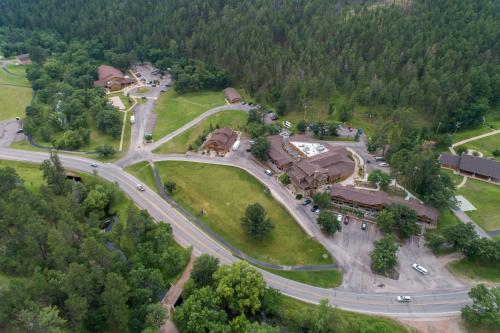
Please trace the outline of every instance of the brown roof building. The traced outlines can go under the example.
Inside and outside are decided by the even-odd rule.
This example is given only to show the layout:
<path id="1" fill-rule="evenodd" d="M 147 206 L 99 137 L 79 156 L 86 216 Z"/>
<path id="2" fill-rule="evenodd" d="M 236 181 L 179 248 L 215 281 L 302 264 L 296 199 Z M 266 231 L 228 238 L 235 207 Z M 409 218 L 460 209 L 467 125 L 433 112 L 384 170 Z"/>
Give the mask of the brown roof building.
<path id="1" fill-rule="evenodd" d="M 496 182 L 500 182 L 500 162 L 488 159 L 465 154 L 460 156 L 445 153 L 440 154 L 440 164 L 444 167 L 449 168 L 481 178 L 484 178 Z"/>
<path id="2" fill-rule="evenodd" d="M 215 151 L 219 155 L 224 155 L 229 152 L 233 145 L 236 141 L 238 136 L 234 131 L 228 128 L 222 128 L 214 131 L 211 135 L 206 141 L 204 145 L 204 148 L 209 151 Z"/>
<path id="3" fill-rule="evenodd" d="M 280 135 L 273 135 L 268 138 L 270 143 L 270 147 L 268 153 L 270 160 L 281 170 L 285 170 L 292 166 L 293 161 L 292 157 L 284 150 L 286 144 L 283 137 Z"/>
<path id="4" fill-rule="evenodd" d="M 124 74 L 118 69 L 114 67 L 106 65 L 100 65 L 97 70 L 98 72 L 98 80 L 94 81 L 94 86 L 103 87 L 111 91 L 115 91 L 120 90 L 129 85 L 135 82 L 130 78 L 126 78 Z"/>
<path id="5" fill-rule="evenodd" d="M 32 64 L 32 62 L 29 54 L 21 54 L 16 57 L 16 59 L 17 63 L 21 65 L 27 65 Z"/>
<path id="6" fill-rule="evenodd" d="M 229 87 L 225 89 L 224 90 L 224 95 L 226 99 L 229 103 L 237 103 L 241 102 L 241 95 L 233 88 Z"/>
<path id="7" fill-rule="evenodd" d="M 435 225 L 439 214 L 437 210 L 431 206 L 425 205 L 413 199 L 407 200 L 400 197 L 390 196 L 386 193 L 381 191 L 370 191 L 358 189 L 351 186 L 342 186 L 338 184 L 333 184 L 330 190 L 330 194 L 333 202 L 339 204 L 370 209 L 378 211 L 391 204 L 400 204 L 408 207 L 412 209 L 417 213 L 419 221 L 425 222 Z"/>

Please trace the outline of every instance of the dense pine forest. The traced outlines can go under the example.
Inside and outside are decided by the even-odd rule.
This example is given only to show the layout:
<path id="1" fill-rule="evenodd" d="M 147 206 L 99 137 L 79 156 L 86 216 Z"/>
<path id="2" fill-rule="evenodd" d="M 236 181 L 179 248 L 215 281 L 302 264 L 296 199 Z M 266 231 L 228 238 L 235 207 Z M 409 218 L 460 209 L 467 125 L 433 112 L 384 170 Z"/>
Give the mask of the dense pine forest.
<path id="1" fill-rule="evenodd" d="M 65 39 L 77 38 L 94 41 L 97 53 L 107 50 L 107 58 L 120 68 L 138 60 L 150 60 L 160 67 L 172 67 L 182 59 L 202 61 L 209 68 L 223 70 L 260 101 L 277 105 L 285 112 L 301 109 L 306 101 L 317 98 L 328 100 L 334 92 L 345 94 L 352 103 L 363 105 L 411 106 L 421 111 L 436 125 L 441 122 L 441 130 L 454 130 L 458 123 L 461 128 L 474 126 L 483 121 L 484 113 L 497 106 L 500 97 L 499 42 L 500 4 L 491 0 L 470 1 L 341 1 L 319 0 L 308 1 L 262 0 L 253 1 L 157 0 L 135 1 L 110 0 L 68 1 L 32 0 L 22 1 L 4 0 L 2 4 L 1 26 L 53 31 Z M 14 51 L 24 45 L 12 43 L 7 47 Z M 190 74 L 196 82 L 198 71 L 191 69 Z"/>
<path id="2" fill-rule="evenodd" d="M 174 241 L 170 224 L 154 222 L 147 212 L 139 210 L 128 201 L 116 185 L 100 181 L 97 177 L 85 176 L 83 183 L 68 180 L 56 154 L 41 165 L 43 179 L 38 180 L 42 185 L 38 186 L 25 182 L 12 167 L 0 168 L 0 276 L 9 280 L 0 287 L 0 332 L 138 332 L 156 329 L 163 321 L 165 311 L 159 302 L 174 278 L 185 266 L 189 257 L 188 251 L 181 249 Z"/>

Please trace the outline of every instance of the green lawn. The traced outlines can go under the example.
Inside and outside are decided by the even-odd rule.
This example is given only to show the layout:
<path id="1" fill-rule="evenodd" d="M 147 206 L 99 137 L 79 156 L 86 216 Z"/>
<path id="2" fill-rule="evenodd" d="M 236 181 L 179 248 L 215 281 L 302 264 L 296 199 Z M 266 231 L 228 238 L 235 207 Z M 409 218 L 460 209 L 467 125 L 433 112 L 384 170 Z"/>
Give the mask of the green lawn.
<path id="1" fill-rule="evenodd" d="M 346 332 L 358 333 L 367 332 L 380 332 L 403 333 L 407 333 L 410 331 L 406 327 L 394 320 L 389 318 L 358 313 L 348 312 L 350 311 L 339 310 L 340 319 L 344 320 L 346 327 Z M 281 312 L 285 320 L 293 327 L 296 325 L 304 327 L 307 322 L 313 321 L 313 312 L 317 305 L 303 302 L 287 296 L 281 295 Z"/>
<path id="2" fill-rule="evenodd" d="M 263 268 L 265 270 L 288 279 L 294 280 L 300 282 L 314 286 L 326 288 L 335 288 L 341 285 L 343 276 L 342 271 L 338 270 L 311 271 L 287 271 L 275 270 Z"/>
<path id="3" fill-rule="evenodd" d="M 463 259 L 461 260 L 455 261 L 449 264 L 448 267 L 449 270 L 456 275 L 466 277 L 472 279 L 478 280 L 482 280 L 494 282 L 500 282 L 500 263 L 488 265 L 480 262 L 467 259 Z"/>
<path id="4" fill-rule="evenodd" d="M 473 179 L 468 179 L 465 185 L 461 188 L 457 190 L 457 193 L 462 195 L 476 207 L 477 210 L 466 212 L 470 217 L 484 229 L 488 231 L 496 230 L 500 229 L 500 211 L 499 207 L 500 201 L 500 186 Z"/>
<path id="5" fill-rule="evenodd" d="M 500 149 L 500 133 L 493 135 L 483 138 L 469 142 L 463 145 L 469 149 L 473 149 L 482 152 L 484 155 L 484 157 L 493 157 L 493 151 L 496 149 Z"/>
<path id="6" fill-rule="evenodd" d="M 25 66 L 16 66 L 8 64 L 7 66 L 8 70 L 17 75 L 10 74 L 0 67 L 0 121 L 15 118 L 16 116 L 23 117 L 25 112 L 25 108 L 29 105 L 32 97 L 32 90 L 29 83 L 26 78 L 25 73 Z"/>
<path id="7" fill-rule="evenodd" d="M 30 103 L 32 96 L 32 89 L 30 88 L 4 85 L 0 85 L 0 121 L 14 118 L 18 116 L 23 117 L 25 113 L 25 109 Z"/>
<path id="8" fill-rule="evenodd" d="M 186 162 L 169 162 L 156 163 L 163 181 L 174 181 L 177 185 L 177 189 L 172 196 L 176 201 L 195 215 L 204 212 L 200 219 L 234 246 L 251 256 L 267 262 L 280 264 L 293 265 L 331 263 L 332 257 L 323 260 L 322 256 L 328 252 L 317 242 L 307 237 L 286 210 L 275 201 L 269 193 L 265 192 L 265 187 L 249 174 L 243 170 L 233 167 Z M 262 241 L 253 241 L 247 238 L 240 224 L 240 220 L 247 206 L 257 202 L 265 208 L 275 227 L 270 236 Z M 144 167 L 144 163 L 127 169 L 151 186 L 153 181 L 150 169 Z"/>
<path id="9" fill-rule="evenodd" d="M 42 174 L 38 164 L 27 163 L 23 162 L 4 160 L 0 160 L 0 168 L 7 167 L 11 167 L 15 169 L 18 174 L 24 181 L 24 183 L 28 189 L 32 190 L 37 189 L 43 183 Z"/>
<path id="10" fill-rule="evenodd" d="M 30 84 L 26 78 L 25 72 L 26 66 L 16 66 L 10 64 L 6 66 L 9 72 L 4 70 L 4 69 L 0 67 L 0 85 L 5 84 L 17 85 L 31 88 Z M 10 74 L 11 71 L 14 75 Z"/>
<path id="11" fill-rule="evenodd" d="M 237 110 L 229 110 L 220 112 L 211 116 L 200 123 L 177 136 L 170 141 L 156 149 L 154 153 L 183 153 L 188 152 L 189 148 L 202 133 L 211 126 L 214 128 L 218 126 L 219 128 L 227 127 L 242 131 L 246 125 L 247 119 L 247 115 L 245 112 Z"/>
<path id="12" fill-rule="evenodd" d="M 128 166 L 124 169 L 129 173 L 133 175 L 144 182 L 147 185 L 157 193 L 159 194 L 159 192 L 156 186 L 156 184 L 154 176 L 150 166 L 149 163 L 145 162 L 141 162 L 130 166 Z"/>
<path id="13" fill-rule="evenodd" d="M 454 173 L 452 170 L 443 168 L 440 170 L 445 173 L 449 176 L 450 176 L 452 180 L 456 187 L 459 183 L 460 184 L 464 177 Z"/>
<path id="14" fill-rule="evenodd" d="M 155 138 L 160 138 L 166 135 L 187 123 L 209 109 L 226 104 L 222 91 L 205 91 L 189 93 L 179 95 L 172 89 L 159 96 L 155 110 L 158 116 L 153 133 Z"/>

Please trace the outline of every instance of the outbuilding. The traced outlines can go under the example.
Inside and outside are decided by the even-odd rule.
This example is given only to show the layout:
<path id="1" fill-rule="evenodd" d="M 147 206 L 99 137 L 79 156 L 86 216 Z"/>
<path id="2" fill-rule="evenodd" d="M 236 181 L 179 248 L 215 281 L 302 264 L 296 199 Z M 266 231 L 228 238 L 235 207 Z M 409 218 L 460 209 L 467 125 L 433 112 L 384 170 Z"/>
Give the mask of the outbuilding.
<path id="1" fill-rule="evenodd" d="M 233 88 L 229 87 L 225 89 L 224 90 L 224 94 L 225 98 L 228 102 L 232 104 L 241 102 L 241 95 Z"/>

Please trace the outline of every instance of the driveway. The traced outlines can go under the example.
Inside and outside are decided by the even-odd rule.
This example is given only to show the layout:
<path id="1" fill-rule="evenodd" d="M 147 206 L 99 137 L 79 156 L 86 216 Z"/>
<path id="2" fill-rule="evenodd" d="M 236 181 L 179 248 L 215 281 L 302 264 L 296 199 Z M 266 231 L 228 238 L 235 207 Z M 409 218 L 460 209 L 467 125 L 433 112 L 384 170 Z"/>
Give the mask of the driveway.
<path id="1" fill-rule="evenodd" d="M 21 133 L 17 133 L 17 130 L 21 128 L 19 121 L 14 119 L 9 120 L 0 121 L 0 147 L 7 147 L 14 142 L 23 140 L 26 137 Z"/>

